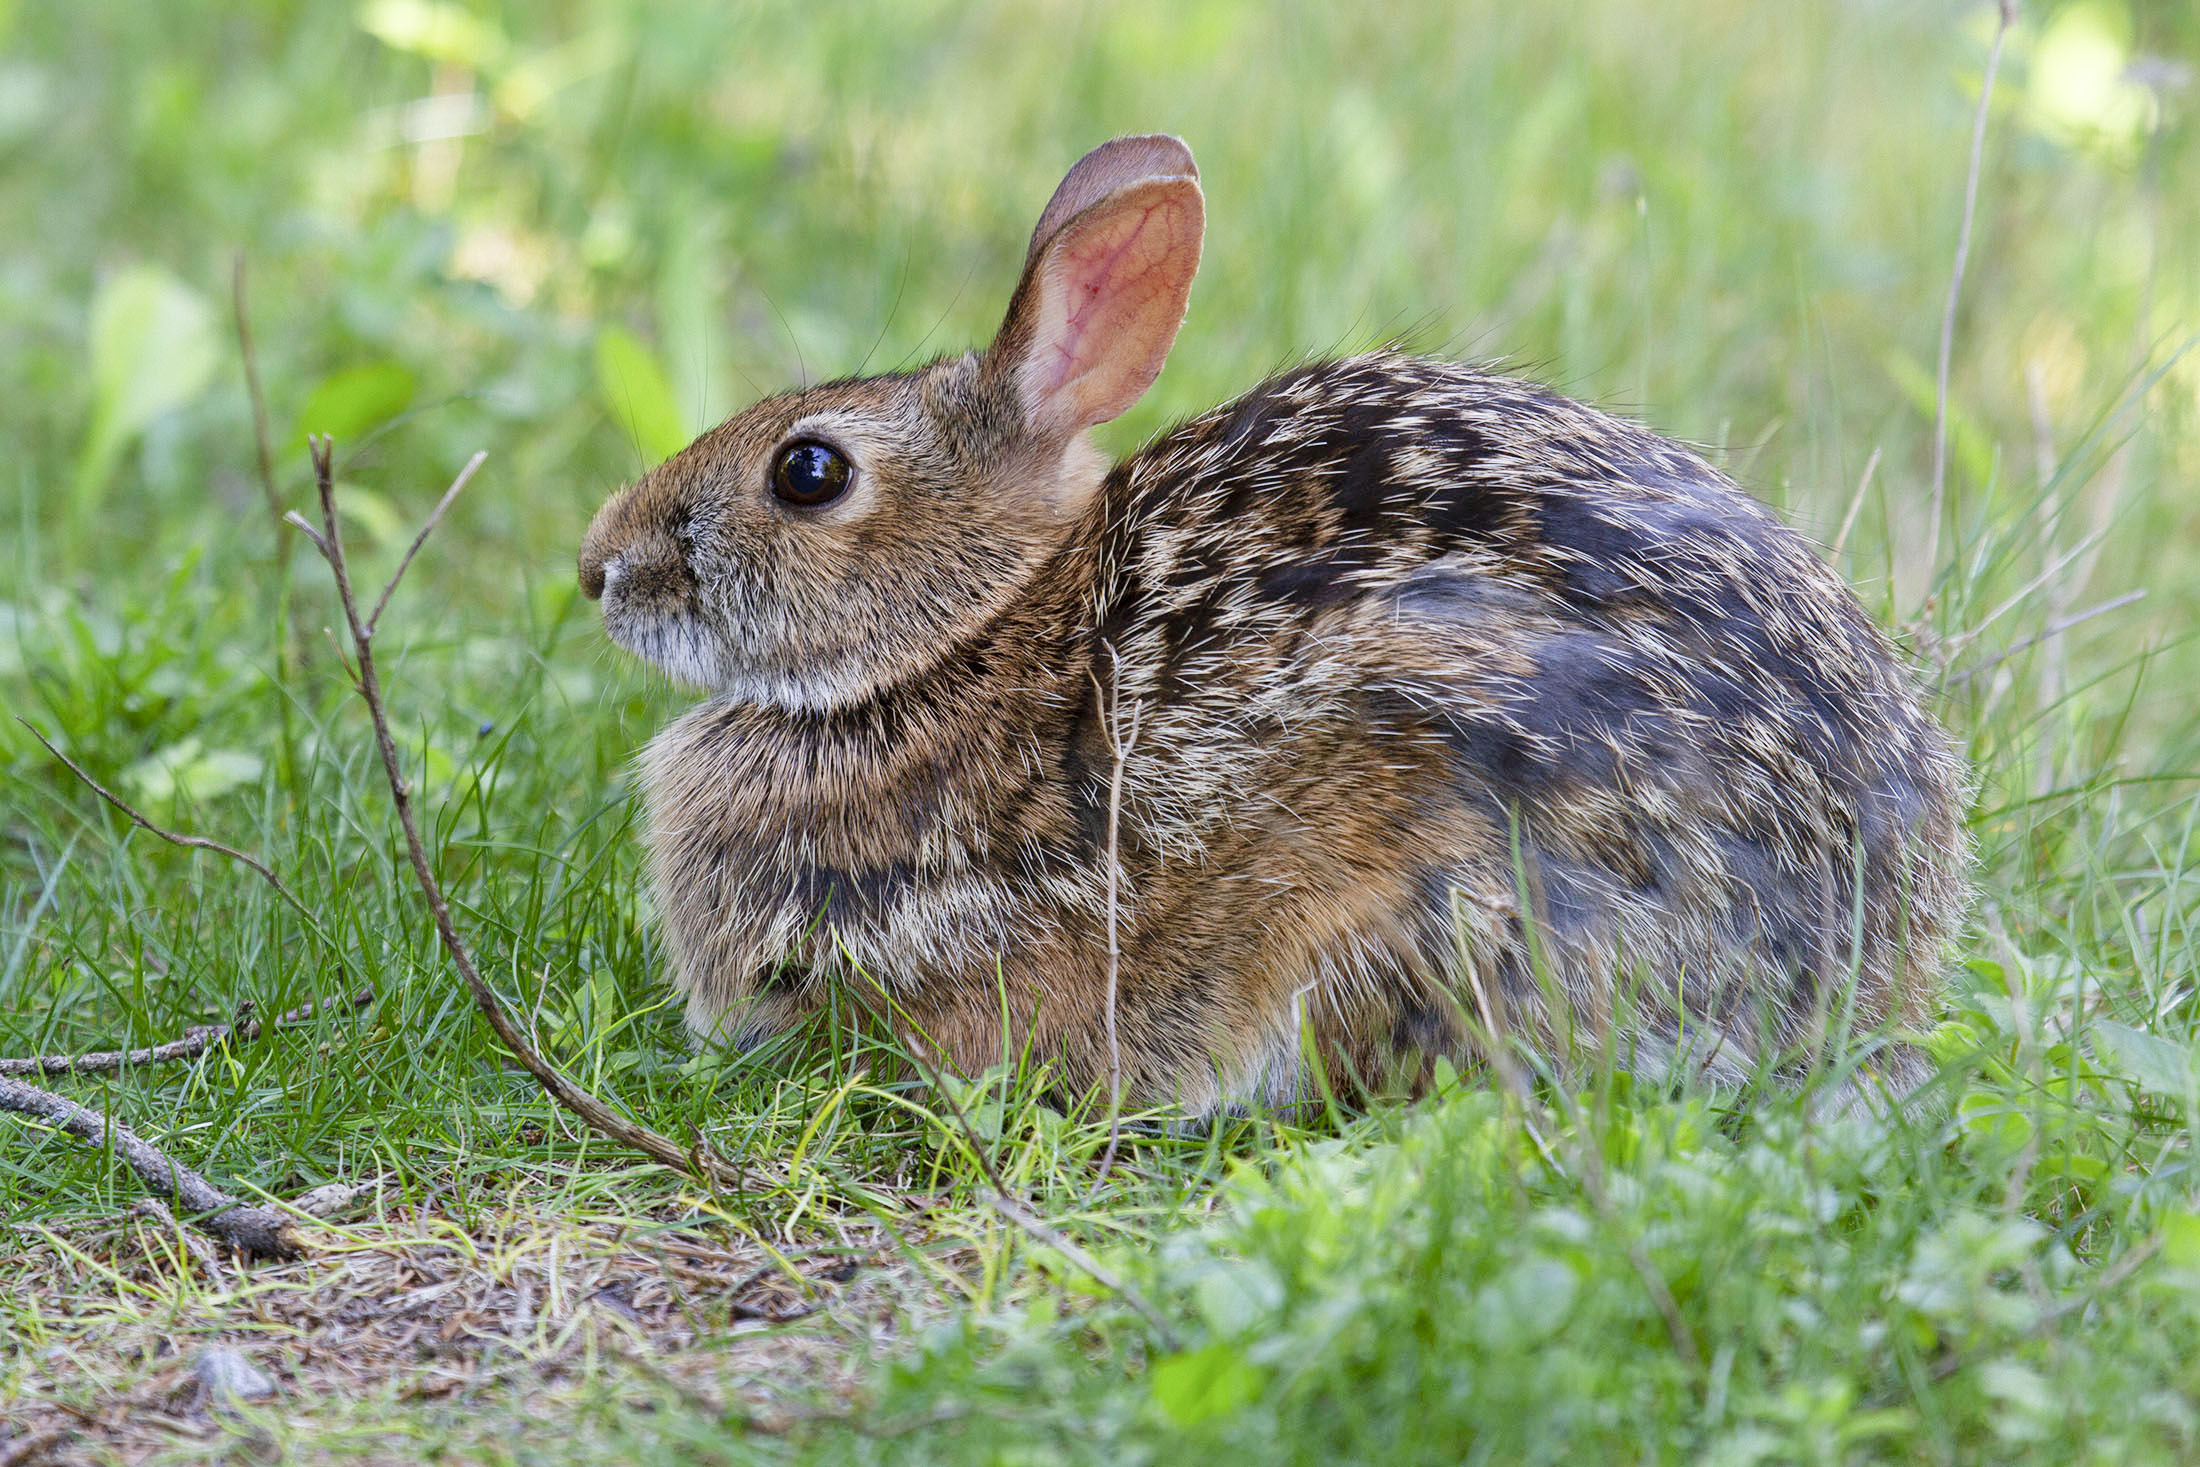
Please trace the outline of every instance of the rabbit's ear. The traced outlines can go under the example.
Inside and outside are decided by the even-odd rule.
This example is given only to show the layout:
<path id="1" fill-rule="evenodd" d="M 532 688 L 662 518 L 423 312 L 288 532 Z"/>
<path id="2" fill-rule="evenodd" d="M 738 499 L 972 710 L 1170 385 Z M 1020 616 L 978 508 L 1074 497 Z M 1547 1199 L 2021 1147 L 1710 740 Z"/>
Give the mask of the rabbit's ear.
<path id="1" fill-rule="evenodd" d="M 1014 385 L 1029 432 L 1047 439 L 1061 439 L 1128 411 L 1157 377 L 1180 326 L 1201 252 L 1205 208 L 1190 150 L 1173 136 L 1122 137 L 1093 150 L 1069 172 L 1043 212 L 1030 244 L 1023 275 L 985 364 L 988 372 Z"/>

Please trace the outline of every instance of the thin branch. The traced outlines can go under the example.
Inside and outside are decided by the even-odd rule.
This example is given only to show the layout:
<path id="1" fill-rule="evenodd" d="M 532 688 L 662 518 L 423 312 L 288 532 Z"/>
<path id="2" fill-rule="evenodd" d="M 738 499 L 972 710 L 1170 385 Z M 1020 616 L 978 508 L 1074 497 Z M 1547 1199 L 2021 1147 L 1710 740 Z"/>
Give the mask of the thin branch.
<path id="1" fill-rule="evenodd" d="M 1580 1138 L 1580 1117 L 1575 1115 L 1579 1180 L 1591 1203 L 1609 1229 L 1624 1234 L 1624 1252 L 1661 1317 L 1674 1350 L 1693 1373 L 1703 1372 L 1702 1351 L 1681 1313 L 1675 1295 L 1639 1237 L 1627 1233 L 1605 1186 L 1602 1162 L 1592 1139 Z"/>
<path id="2" fill-rule="evenodd" d="M 1936 566 L 1945 495 L 1948 424 L 1947 408 L 1954 333 L 1973 229 L 1975 206 L 1991 97 L 2007 34 L 2016 17 L 2017 0 L 1999 0 L 1997 26 L 1986 65 L 1971 140 L 1960 229 L 1940 333 L 1937 368 L 1930 515 L 1925 572 L 1928 588 Z"/>
<path id="3" fill-rule="evenodd" d="M 182 847 L 212 851 L 248 867 L 259 875 L 296 910 L 311 920 L 314 914 L 282 879 L 262 861 L 240 850 L 203 837 L 179 834 L 162 828 L 96 780 L 81 766 L 61 751 L 34 725 L 19 716 L 17 720 L 57 759 L 97 795 L 136 825 L 166 842 Z"/>
<path id="4" fill-rule="evenodd" d="M 1501 988 L 1493 994 L 1483 984 L 1480 967 L 1468 941 L 1469 926 L 1465 909 L 1465 894 L 1456 887 L 1452 890 L 1454 948 L 1459 970 L 1464 973 L 1476 1005 L 1475 1022 L 1480 1043 L 1505 1092 L 1524 1102 L 1532 1095 L 1531 1088 L 1514 1052 Z"/>
<path id="5" fill-rule="evenodd" d="M 983 1143 L 951 1087 L 941 1074 L 926 1064 L 913 1045 L 909 1053 L 929 1089 L 944 1101 L 990 1185 L 988 1202 L 999 1215 L 1043 1245 L 1056 1250 L 1095 1281 L 1126 1302 L 1145 1319 L 1167 1350 L 1182 1349 L 1179 1338 L 1164 1316 L 1137 1289 L 1102 1264 L 1079 1245 L 1032 1213 L 1027 1206 L 1012 1196 L 987 1147 Z"/>
<path id="6" fill-rule="evenodd" d="M 2107 1269 L 2084 1295 L 2066 1298 L 2052 1307 L 2041 1310 L 2029 1327 L 2022 1331 L 2020 1338 L 2037 1338 L 2067 1317 L 2098 1304 L 2156 1255 L 2162 1246 L 2162 1239 L 2158 1236 L 2132 1249 Z M 1950 1349 L 1934 1361 L 1927 1373 L 1927 1380 L 1936 1384 L 1954 1375 L 1974 1362 L 1975 1356 Z M 1865 1400 L 1863 1409 L 1880 1409 L 1891 1405 L 1901 1397 L 1896 1391 L 1886 1391 Z"/>
<path id="7" fill-rule="evenodd" d="M 210 1214 L 204 1225 L 247 1257 L 289 1257 L 299 1251 L 290 1228 L 296 1211 L 320 1217 L 348 1203 L 358 1190 L 338 1184 L 316 1190 L 289 1212 L 272 1206 L 246 1206 L 96 1110 L 6 1076 L 23 1073 L 90 1073 L 193 1056 L 233 1033 L 248 1041 L 262 1032 L 260 1021 L 241 1015 L 235 1024 L 192 1029 L 177 1041 L 143 1050 L 103 1052 L 79 1056 L 0 1060 L 0 1109 L 36 1116 L 81 1139 L 114 1149 L 157 1194 L 174 1198 L 188 1210 Z M 303 917 L 311 929 L 327 940 L 317 917 L 269 866 L 243 851 L 206 838 L 179 834 L 160 827 L 104 786 L 49 741 L 36 727 L 18 718 L 36 739 L 97 795 L 139 827 L 174 845 L 217 853 L 253 870 Z M 279 1028 L 339 1002 L 331 999 L 295 1008 L 274 1021 Z M 340 1002 L 356 1006 L 372 999 L 372 987 L 363 987 Z"/>
<path id="8" fill-rule="evenodd" d="M 2055 620 L 2039 631 L 1981 663 L 1954 674 L 1950 679 L 1950 687 L 1960 686 L 1978 675 L 2040 643 L 2049 640 L 2086 621 L 2144 599 L 2148 592 L 2143 587 Z"/>
<path id="9" fill-rule="evenodd" d="M 1624 1252 L 1662 1319 L 1674 1351 L 1694 1374 L 1704 1368 L 1701 1348 L 1680 1311 L 1676 1297 L 1641 1240 L 1626 1229 L 1606 1187 L 1601 1152 L 1595 1138 L 1585 1134 L 1588 1122 L 1579 1104 L 1562 1084 L 1554 1091 L 1572 1125 L 1579 1184 L 1606 1227 L 1623 1238 Z M 1474 964 L 1467 964 L 1468 973 L 1486 1021 L 1502 1037 L 1504 1026 L 1501 988 L 1495 1005 L 1483 987 Z M 1502 1064 L 1499 1073 L 1524 1101 L 1528 1095 L 1524 1079 L 1514 1066 L 1509 1074 Z M 1556 1160 L 1530 1126 L 1529 1134 L 1549 1162 Z"/>
<path id="10" fill-rule="evenodd" d="M 301 1251 L 294 1227 L 299 1215 L 324 1215 L 348 1204 L 358 1189 L 343 1187 L 317 1189 L 311 1196 L 314 1208 L 243 1204 L 120 1123 L 79 1102 L 13 1079 L 0 1078 L 0 1110 L 31 1116 L 92 1145 L 112 1150 L 156 1195 L 171 1199 L 191 1213 L 205 1214 L 201 1224 L 248 1258 L 288 1258 Z"/>
<path id="11" fill-rule="evenodd" d="M 280 1030 L 301 1025 L 323 1010 L 361 1007 L 375 999 L 375 988 L 365 985 L 351 994 L 313 1001 L 288 1010 L 267 1024 L 249 1014 L 249 1003 L 233 1023 L 192 1027 L 177 1039 L 144 1048 L 22 1058 L 0 1057 L 0 1076 L 101 1073 L 192 1058 L 228 1038 L 250 1043 L 268 1029 Z"/>
<path id="12" fill-rule="evenodd" d="M 432 510 L 383 589 L 365 624 L 366 634 L 371 637 L 377 629 L 380 617 L 422 546 L 437 527 L 452 504 L 485 460 L 487 451 L 481 450 L 473 455 Z"/>
<path id="13" fill-rule="evenodd" d="M 296 511 L 285 511 L 283 518 L 284 522 L 305 534 L 325 559 L 333 553 L 327 539 Z M 337 648 L 338 656 L 342 656 L 341 649 Z M 347 674 L 351 670 L 347 664 Z M 333 646 L 333 635 L 331 641 Z"/>
<path id="14" fill-rule="evenodd" d="M 1113 759 L 1109 790 L 1106 913 L 1107 963 L 1104 1022 L 1110 1092 L 1109 1135 L 1092 1188 L 1095 1194 L 1108 1176 L 1119 1150 L 1124 1091 L 1118 1023 L 1120 966 L 1119 909 L 1121 874 L 1119 851 L 1122 793 L 1127 761 L 1137 741 L 1143 704 L 1133 703 L 1128 732 L 1122 728 L 1119 665 L 1113 671 L 1114 697 L 1104 697 L 1096 672 L 1093 676 L 1096 696 L 1104 698 L 1106 739 Z"/>
<path id="15" fill-rule="evenodd" d="M 11 1436 L 0 1440 L 0 1467 L 25 1467 L 52 1454 L 59 1448 L 70 1442 L 77 1434 L 73 1428 L 62 1427 L 43 1430 L 19 1437 Z"/>
<path id="16" fill-rule="evenodd" d="M 2027 409 L 2033 436 L 2036 478 L 2043 491 L 2052 481 L 2059 467 L 2042 370 L 2037 359 L 2027 361 L 2023 374 L 2026 389 Z M 2043 496 L 2042 505 L 2043 518 L 2054 519 L 2051 502 Z"/>
<path id="17" fill-rule="evenodd" d="M 318 532 L 294 515 L 287 518 L 303 529 L 329 566 L 343 610 L 356 663 L 354 685 L 370 715 L 381 761 L 416 879 L 430 910 L 438 939 L 497 1037 L 556 1103 L 604 1136 L 673 1169 L 738 1189 L 746 1183 L 741 1167 L 688 1147 L 619 1114 L 592 1093 L 570 1080 L 539 1054 L 482 977 L 469 950 L 454 926 L 446 897 L 428 859 L 390 723 L 373 652 L 371 625 L 360 616 L 336 510 L 331 438 L 319 436 L 309 442 L 323 524 Z M 438 507 L 438 516 L 471 475 L 480 456 L 470 462 Z"/>
<path id="18" fill-rule="evenodd" d="M 1948 640 L 1958 648 L 1965 647 L 1976 640 L 1993 624 L 2012 612 L 2035 602 L 2034 593 L 2052 581 L 2081 557 L 2098 546 L 2107 533 L 2105 527 L 2089 535 L 2075 547 L 2060 556 L 2042 572 L 1988 614 Z"/>
<path id="19" fill-rule="evenodd" d="M 1182 1344 L 1174 1329 L 1142 1293 L 1102 1264 L 1078 1244 L 1034 1215 L 1022 1204 L 1005 1193 L 996 1191 L 989 1200 L 995 1211 L 1036 1240 L 1060 1253 L 1079 1269 L 1126 1302 L 1144 1318 L 1164 1347 L 1171 1351 L 1181 1350 Z"/>

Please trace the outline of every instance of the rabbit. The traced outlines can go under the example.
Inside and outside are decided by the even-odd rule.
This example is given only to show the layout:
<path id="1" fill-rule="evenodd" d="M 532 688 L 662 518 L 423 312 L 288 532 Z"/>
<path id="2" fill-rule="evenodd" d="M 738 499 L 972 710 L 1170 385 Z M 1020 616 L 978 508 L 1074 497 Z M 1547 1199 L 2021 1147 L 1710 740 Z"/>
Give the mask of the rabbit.
<path id="1" fill-rule="evenodd" d="M 1041 214 L 998 336 L 985 350 L 763 399 L 610 498 L 587 529 L 577 568 L 612 641 L 710 695 L 657 734 L 637 760 L 655 913 L 694 1034 L 747 1049 L 821 1015 L 870 1016 L 962 1074 L 1025 1055 L 1067 1088 L 1207 1116 L 1429 1077 L 1437 1061 L 1586 1047 L 1672 1081 L 1790 1075 L 1840 1028 L 1880 1036 L 1863 1072 L 1912 1085 L 1923 1055 L 1889 1034 L 1924 1024 L 1968 897 L 1967 772 L 1876 624 L 1803 539 L 1692 451 L 1528 381 L 1392 350 L 1297 366 L 1110 464 L 1087 437 L 1146 393 L 1178 335 L 1203 246 L 1204 200 L 1190 149 L 1159 134 L 1108 141 L 1072 168 Z"/>

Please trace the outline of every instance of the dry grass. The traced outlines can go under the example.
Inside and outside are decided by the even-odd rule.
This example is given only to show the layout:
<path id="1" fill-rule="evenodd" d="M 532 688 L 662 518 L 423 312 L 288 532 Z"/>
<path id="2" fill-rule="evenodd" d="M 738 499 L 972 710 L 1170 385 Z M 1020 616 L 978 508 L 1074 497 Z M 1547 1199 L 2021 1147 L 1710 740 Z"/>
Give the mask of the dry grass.
<path id="1" fill-rule="evenodd" d="M 704 1203 L 656 1217 L 573 1217 L 532 1207 L 525 1183 L 466 1215 L 443 1205 L 401 1209 L 325 1230 L 304 1259 L 241 1270 L 159 1216 L 19 1230 L 0 1267 L 32 1309 L 0 1351 L 0 1463 L 185 1461 L 248 1443 L 285 1461 L 416 1461 L 430 1440 L 469 1457 L 515 1450 L 536 1429 L 570 1437 L 584 1398 L 632 1409 L 690 1410 L 766 1432 L 848 1408 L 872 1358 L 915 1322 L 935 1317 L 961 1295 L 954 1249 L 904 1251 L 874 1220 L 850 1220 L 796 1241 L 746 1237 Z M 276 1383 L 275 1395 L 256 1404 L 210 1400 L 193 1367 L 206 1350 L 232 1346 Z"/>

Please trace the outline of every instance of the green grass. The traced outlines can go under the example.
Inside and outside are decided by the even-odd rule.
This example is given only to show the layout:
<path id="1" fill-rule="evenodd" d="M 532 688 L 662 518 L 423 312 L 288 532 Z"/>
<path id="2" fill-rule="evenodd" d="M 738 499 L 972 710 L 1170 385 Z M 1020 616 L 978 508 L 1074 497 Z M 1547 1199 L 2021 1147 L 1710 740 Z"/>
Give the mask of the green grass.
<path id="1" fill-rule="evenodd" d="M 0 724 L 0 1054 L 103 1048 L 374 983 L 372 1008 L 162 1070 L 65 1083 L 236 1189 L 286 1195 L 331 1178 L 388 1178 L 344 1257 L 411 1257 L 431 1234 L 490 1279 L 505 1236 L 703 1237 L 732 1250 L 859 1241 L 870 1263 L 829 1316 L 767 1329 L 705 1300 L 663 1360 L 530 1318 L 439 1396 L 411 1356 L 340 1387 L 283 1301 L 335 1277 L 322 1259 L 255 1278 L 96 1234 L 139 1190 L 97 1151 L 0 1118 L 0 1218 L 25 1228 L 0 1246 L 0 1423 L 64 1401 L 95 1418 L 133 1401 L 139 1435 L 86 1427 L 84 1450 L 190 1460 L 241 1449 L 319 1460 L 1574 1462 L 2181 1461 L 2200 1453 L 2200 1076 L 2200 719 L 2200 517 L 2200 92 L 2119 82 L 2131 57 L 2200 60 L 2200 21 L 2176 4 L 2027 6 L 1997 88 L 1952 376 L 1950 493 L 1937 564 L 1926 564 L 1933 369 L 1990 12 L 1905 6 L 1249 4 L 724 6 L 331 4 L 9 6 L 0 4 L 0 511 L 0 701 L 160 818 L 262 853 L 314 907 L 307 923 L 243 871 L 132 832 L 8 719 Z M 998 317 L 1032 217 L 1066 164 L 1107 134 L 1157 127 L 1193 142 L 1210 199 L 1208 254 L 1176 356 L 1116 449 L 1296 358 L 1391 339 L 1516 367 L 1695 442 L 1830 547 L 1871 608 L 1900 632 L 1976 762 L 1981 900 L 1933 1047 L 1944 1071 L 1907 1125 L 1814 1124 L 1797 1099 L 1648 1094 L 1609 1070 L 1508 1100 L 1475 1074 L 1421 1103 L 1140 1138 L 1094 1193 L 1102 1120 L 1047 1110 L 1032 1076 L 1001 1073 L 962 1099 L 975 1133 L 848 1051 L 695 1057 L 657 980 L 625 768 L 680 697 L 607 648 L 570 570 L 587 514 L 652 456 L 761 391 L 981 341 Z M 267 522 L 229 308 L 241 250 L 285 503 L 306 504 L 305 430 L 334 429 L 363 580 L 377 581 L 467 454 L 491 457 L 386 620 L 385 675 L 458 920 L 555 1059 L 659 1129 L 750 1160 L 754 1185 L 713 1195 L 574 1131 L 495 1046 L 440 956 L 402 861 L 366 728 L 322 631 L 336 615 L 310 551 Z M 192 1340 L 242 1338 L 287 1380 L 276 1405 L 166 1429 L 142 1414 Z M 985 1206 L 988 1164 L 1136 1295 L 1136 1303 Z"/>

